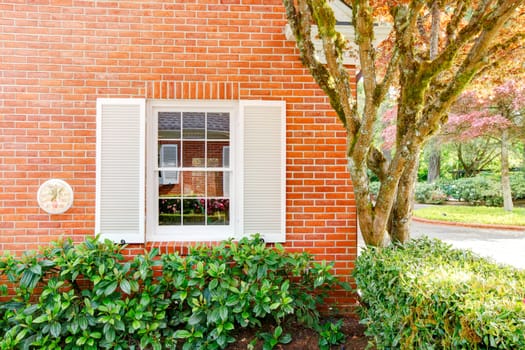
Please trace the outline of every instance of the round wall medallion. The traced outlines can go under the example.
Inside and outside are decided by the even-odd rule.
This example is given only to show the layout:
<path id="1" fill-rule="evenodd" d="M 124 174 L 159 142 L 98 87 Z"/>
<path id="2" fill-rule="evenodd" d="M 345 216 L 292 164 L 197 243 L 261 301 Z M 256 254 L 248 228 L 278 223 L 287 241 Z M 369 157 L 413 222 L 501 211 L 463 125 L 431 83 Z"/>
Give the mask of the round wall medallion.
<path id="1" fill-rule="evenodd" d="M 65 212 L 73 205 L 73 191 L 70 185 L 65 181 L 58 179 L 50 179 L 43 183 L 38 190 L 37 197 L 38 203 L 41 208 L 48 213 L 53 214 L 60 214 Z"/>

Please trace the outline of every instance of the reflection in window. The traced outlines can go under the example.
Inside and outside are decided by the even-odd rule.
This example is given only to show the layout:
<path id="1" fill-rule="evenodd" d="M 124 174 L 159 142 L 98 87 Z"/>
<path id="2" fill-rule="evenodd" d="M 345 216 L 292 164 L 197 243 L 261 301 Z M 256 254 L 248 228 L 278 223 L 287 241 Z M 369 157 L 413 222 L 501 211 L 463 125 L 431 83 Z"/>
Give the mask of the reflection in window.
<path id="1" fill-rule="evenodd" d="M 230 195 L 229 191 L 230 171 L 229 153 L 230 147 L 230 114 L 221 112 L 202 112 L 184 111 L 180 112 L 158 112 L 158 162 L 159 178 L 158 225 L 187 226 L 230 225 Z"/>

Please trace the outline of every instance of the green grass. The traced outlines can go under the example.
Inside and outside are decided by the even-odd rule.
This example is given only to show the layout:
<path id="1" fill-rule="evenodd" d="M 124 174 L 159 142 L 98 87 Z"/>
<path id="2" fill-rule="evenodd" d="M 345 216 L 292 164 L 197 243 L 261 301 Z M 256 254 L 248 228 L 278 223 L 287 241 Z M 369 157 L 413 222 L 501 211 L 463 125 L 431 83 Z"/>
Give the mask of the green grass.
<path id="1" fill-rule="evenodd" d="M 420 209 L 414 210 L 414 217 L 435 220 L 467 223 L 490 224 L 502 225 L 525 226 L 525 208 L 514 208 L 512 212 L 506 212 L 501 208 L 477 206 L 440 205 L 424 207 Z"/>

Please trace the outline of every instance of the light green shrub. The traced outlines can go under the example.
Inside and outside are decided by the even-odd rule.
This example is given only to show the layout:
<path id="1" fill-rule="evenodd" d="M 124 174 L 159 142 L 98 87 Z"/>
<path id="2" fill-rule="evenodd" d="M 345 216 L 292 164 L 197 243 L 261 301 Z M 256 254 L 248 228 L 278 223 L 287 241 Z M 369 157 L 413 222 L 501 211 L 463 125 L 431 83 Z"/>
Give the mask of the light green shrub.
<path id="1" fill-rule="evenodd" d="M 495 206 L 502 206 L 503 200 L 501 189 L 501 184 L 496 180 L 483 176 L 475 176 L 477 177 L 463 178 L 451 181 L 444 182 L 440 186 L 447 195 L 459 201 L 463 201 L 474 205 Z"/>
<path id="2" fill-rule="evenodd" d="M 416 183 L 415 195 L 416 201 L 420 203 L 433 204 L 441 204 L 447 200 L 447 196 L 440 187 L 437 183 L 432 184 L 424 183 Z"/>
<path id="3" fill-rule="evenodd" d="M 520 171 L 522 172 L 515 172 L 511 173 L 510 180 L 510 182 L 512 194 L 513 199 L 525 199 L 525 171 Z"/>
<path id="4" fill-rule="evenodd" d="M 469 251 L 456 250 L 438 240 L 420 239 L 401 246 L 396 245 L 385 248 L 367 248 L 357 259 L 354 274 L 363 305 L 360 309 L 362 320 L 367 326 L 366 334 L 374 338 L 378 349 L 525 349 L 525 271 L 498 265 L 477 256 Z"/>

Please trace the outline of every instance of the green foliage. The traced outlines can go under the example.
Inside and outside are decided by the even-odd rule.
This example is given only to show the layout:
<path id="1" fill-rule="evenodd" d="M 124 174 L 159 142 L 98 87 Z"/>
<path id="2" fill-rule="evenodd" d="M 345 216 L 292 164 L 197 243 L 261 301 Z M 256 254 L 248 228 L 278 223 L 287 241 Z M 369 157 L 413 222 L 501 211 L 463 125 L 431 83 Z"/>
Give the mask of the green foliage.
<path id="1" fill-rule="evenodd" d="M 361 319 L 367 326 L 367 335 L 374 337 L 378 349 L 519 349 L 525 348 L 525 271 L 498 265 L 477 256 L 469 251 L 456 250 L 441 241 L 426 238 L 401 245 L 395 245 L 385 248 L 367 248 L 357 259 L 354 274 L 363 305 L 360 309 Z"/>
<path id="2" fill-rule="evenodd" d="M 283 334 L 281 325 L 286 318 L 291 316 L 307 326 L 314 327 L 320 321 L 317 306 L 323 302 L 326 292 L 341 284 L 330 272 L 331 265 L 313 262 L 312 257 L 305 253 L 288 253 L 279 245 L 270 250 L 258 237 L 237 242 L 228 241 L 213 248 L 202 246 L 193 248 L 185 258 L 175 254 L 158 255 L 156 250 L 126 261 L 121 253 L 123 247 L 107 241 L 103 242 L 91 237 L 81 244 L 73 245 L 71 241 L 57 243 L 42 252 L 28 254 L 19 258 L 6 254 L 0 261 L 0 274 L 14 285 L 16 295 L 8 301 L 0 304 L 0 349 L 132 349 L 137 348 L 160 349 L 197 349 L 222 349 L 234 341 L 235 330 L 241 327 L 259 327 L 262 321 L 271 318 L 278 326 L 265 343 L 267 349 L 287 340 L 289 336 Z"/>
<path id="3" fill-rule="evenodd" d="M 430 184 L 426 183 L 416 183 L 415 195 L 416 201 L 420 203 L 433 204 L 441 204 L 447 200 L 447 196 L 440 187 L 437 183 Z"/>
<path id="4" fill-rule="evenodd" d="M 513 199 L 525 199 L 525 171 L 520 171 L 522 172 L 515 172 L 511 173 L 510 178 L 510 182 L 512 195 Z"/>
<path id="5" fill-rule="evenodd" d="M 496 206 L 500 206 L 503 204 L 503 200 L 501 188 L 501 184 L 497 181 L 485 176 L 475 176 L 477 177 L 463 178 L 444 183 L 441 186 L 444 192 L 449 196 L 459 201 L 464 201 L 475 205 Z"/>
<path id="6" fill-rule="evenodd" d="M 479 176 L 468 178 L 464 178 L 448 181 L 440 181 L 439 186 L 446 195 L 459 201 L 464 201 L 474 205 L 497 206 L 501 206 L 503 203 L 500 178 L 496 178 L 484 175 L 477 175 Z M 513 200 L 525 198 L 525 174 L 522 172 L 516 172 L 511 174 L 510 179 L 512 196 Z"/>
<path id="7" fill-rule="evenodd" d="M 320 328 L 319 335 L 319 341 L 318 343 L 320 350 L 329 350 L 333 344 L 334 345 L 340 344 L 345 341 L 345 336 L 341 329 L 343 323 L 341 319 L 334 323 L 332 322 L 327 322 L 323 324 Z"/>
<path id="8" fill-rule="evenodd" d="M 292 338 L 288 332 L 283 334 L 283 330 L 281 326 L 277 326 L 273 332 L 263 332 L 258 335 L 263 341 L 263 350 L 270 350 L 274 348 L 278 344 L 287 344 L 291 342 Z"/>

